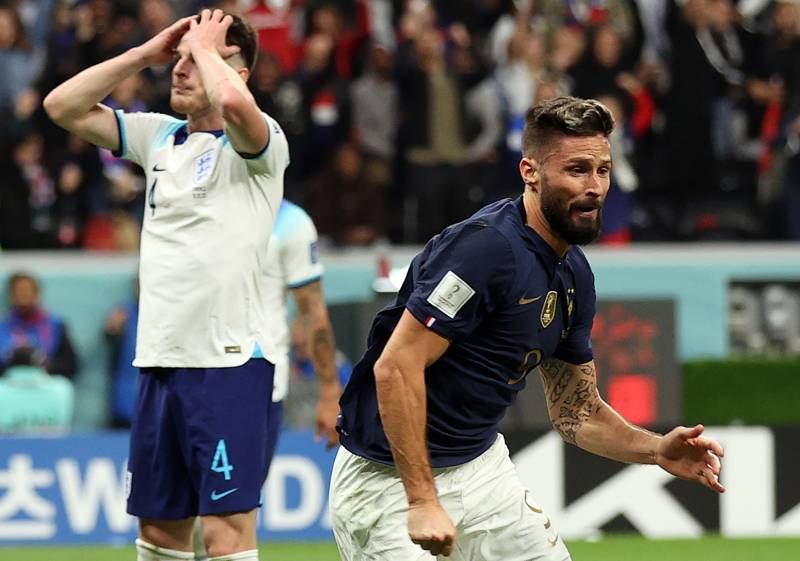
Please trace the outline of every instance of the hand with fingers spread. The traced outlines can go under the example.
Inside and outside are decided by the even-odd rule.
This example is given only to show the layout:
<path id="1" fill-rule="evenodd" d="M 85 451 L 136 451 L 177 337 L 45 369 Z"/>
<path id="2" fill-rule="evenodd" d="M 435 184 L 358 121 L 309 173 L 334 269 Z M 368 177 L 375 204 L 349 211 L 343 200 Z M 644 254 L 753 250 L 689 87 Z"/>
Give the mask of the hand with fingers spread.
<path id="1" fill-rule="evenodd" d="M 452 552 L 455 540 L 455 528 L 445 510 L 437 500 L 412 503 L 409 507 L 408 518 L 409 535 L 413 543 L 420 545 L 424 550 L 428 551 L 434 556 L 438 555 L 449 556 Z"/>
<path id="2" fill-rule="evenodd" d="M 721 468 L 721 459 L 724 454 L 722 446 L 716 441 L 702 435 L 704 428 L 702 424 L 691 428 L 678 427 L 662 437 L 656 451 L 656 463 L 665 470 L 679 478 L 696 481 L 712 490 L 721 493 L 726 490 L 718 481 Z"/>
<path id="3" fill-rule="evenodd" d="M 135 48 L 138 52 L 145 66 L 149 66 L 166 65 L 173 61 L 175 49 L 184 35 L 189 29 L 194 17 L 186 17 L 178 20 L 141 45 Z"/>
<path id="4" fill-rule="evenodd" d="M 220 9 L 212 10 L 204 9 L 198 18 L 191 18 L 190 28 L 186 35 L 186 40 L 193 51 L 198 48 L 217 52 L 224 60 L 240 52 L 240 47 L 233 45 L 226 45 L 226 37 L 228 29 L 233 24 L 233 19 L 230 15 L 226 15 Z"/>

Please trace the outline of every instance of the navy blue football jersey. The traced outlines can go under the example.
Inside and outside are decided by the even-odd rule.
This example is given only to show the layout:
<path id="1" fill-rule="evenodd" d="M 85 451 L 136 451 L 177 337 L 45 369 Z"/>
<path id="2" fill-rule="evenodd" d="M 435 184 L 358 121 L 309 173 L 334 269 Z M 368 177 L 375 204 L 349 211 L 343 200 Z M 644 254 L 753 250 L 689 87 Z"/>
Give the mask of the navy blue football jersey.
<path id="1" fill-rule="evenodd" d="M 480 455 L 494 443 L 500 421 L 531 373 L 545 358 L 552 357 L 578 365 L 592 360 L 590 336 L 596 301 L 592 271 L 581 249 L 573 246 L 562 259 L 531 227 L 527 226 L 522 198 L 490 204 L 465 221 L 449 227 L 433 238 L 413 260 L 395 303 L 377 313 L 368 340 L 368 350 L 355 368 L 341 398 L 340 436 L 342 445 L 355 454 L 380 463 L 394 464 L 379 414 L 373 368 L 404 310 L 451 343 L 445 353 L 425 371 L 427 402 L 427 443 L 433 468 L 460 465 Z"/>

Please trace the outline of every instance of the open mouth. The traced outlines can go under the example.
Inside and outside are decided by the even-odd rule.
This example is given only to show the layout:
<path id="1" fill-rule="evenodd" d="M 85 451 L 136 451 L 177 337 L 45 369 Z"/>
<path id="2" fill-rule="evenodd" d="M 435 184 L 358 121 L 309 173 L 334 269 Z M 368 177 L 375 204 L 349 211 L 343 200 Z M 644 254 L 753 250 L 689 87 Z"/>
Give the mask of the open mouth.
<path id="1" fill-rule="evenodd" d="M 580 217 L 587 218 L 594 218 L 599 214 L 600 205 L 595 203 L 581 203 L 572 205 L 572 210 L 576 212 Z"/>

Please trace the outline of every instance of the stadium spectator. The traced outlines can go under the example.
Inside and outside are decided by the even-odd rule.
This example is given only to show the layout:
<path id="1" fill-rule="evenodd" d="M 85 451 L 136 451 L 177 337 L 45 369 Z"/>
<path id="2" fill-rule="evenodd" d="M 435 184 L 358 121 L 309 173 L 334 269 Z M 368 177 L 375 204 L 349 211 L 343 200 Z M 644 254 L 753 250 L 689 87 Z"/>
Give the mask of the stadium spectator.
<path id="1" fill-rule="evenodd" d="M 347 139 L 350 129 L 350 113 L 351 109 L 348 84 L 336 72 L 333 40 L 328 34 L 318 33 L 307 40 L 303 57 L 296 76 L 302 95 L 303 118 L 306 125 L 304 143 L 299 147 L 300 159 L 298 163 L 300 179 L 305 179 L 314 175 L 323 167 L 326 160 L 325 155 L 331 154 L 337 145 Z"/>
<path id="2" fill-rule="evenodd" d="M 24 94 L 33 88 L 44 64 L 45 58 L 44 46 L 31 41 L 26 31 L 19 14 L 12 4 L 0 5 L 0 75 L 4 78 L 0 82 L 0 116 L 5 119 L 14 114 L 20 117 L 20 112 L 28 112 L 28 107 L 19 107 L 25 104 Z M 46 18 L 48 14 L 42 14 Z"/>
<path id="3" fill-rule="evenodd" d="M 382 186 L 387 189 L 392 182 L 392 175 L 396 146 L 398 99 L 398 90 L 393 78 L 394 59 L 393 54 L 386 45 L 375 43 L 369 49 L 367 69 L 363 75 L 352 83 L 350 94 L 353 108 L 353 136 L 364 158 L 371 183 Z"/>
<path id="4" fill-rule="evenodd" d="M 72 379 L 78 370 L 78 362 L 69 336 L 67 327 L 63 320 L 43 308 L 40 303 L 40 287 L 35 277 L 26 273 L 18 272 L 11 275 L 7 283 L 9 314 L 0 321 L 0 365 L 9 363 L 15 352 L 20 349 L 27 349 L 42 356 L 42 364 L 48 372 Z"/>
<path id="5" fill-rule="evenodd" d="M 7 150 L 0 154 L 0 172 L 3 184 L 0 194 L 0 200 L 3 204 L 0 208 L 0 228 L 3 247 L 14 249 L 43 249 L 58 247 L 57 234 L 59 221 L 58 210 L 58 186 L 54 177 L 44 160 L 44 142 L 41 134 L 34 129 L 29 129 L 18 138 L 6 144 Z"/>
<path id="6" fill-rule="evenodd" d="M 469 88 L 475 85 L 481 77 L 474 71 L 466 73 L 447 55 L 445 38 L 435 27 L 426 27 L 420 17 L 419 28 L 414 30 L 413 40 L 401 44 L 397 63 L 401 108 L 401 136 L 405 144 L 405 159 L 408 169 L 406 196 L 406 241 L 417 243 L 428 238 L 448 223 L 468 216 L 471 206 L 466 192 L 468 183 L 464 167 L 467 157 L 468 132 L 465 117 L 464 97 Z M 471 40 L 464 31 L 449 38 L 452 42 Z"/>
<path id="7" fill-rule="evenodd" d="M 617 94 L 610 93 L 599 96 L 598 100 L 606 106 L 615 120 L 616 127 L 609 136 L 613 164 L 609 189 L 603 208 L 603 223 L 598 243 L 610 245 L 620 245 L 630 243 L 631 238 L 632 215 L 635 202 L 635 193 L 640 183 L 633 164 L 633 141 L 631 137 L 624 98 Z"/>
<path id="8" fill-rule="evenodd" d="M 303 146 L 307 125 L 303 104 L 303 94 L 299 83 L 292 76 L 284 72 L 276 56 L 267 50 L 260 53 L 248 85 L 259 107 L 268 114 L 272 115 L 281 125 L 292 148 L 292 165 L 287 169 L 285 177 L 285 198 L 292 200 L 302 200 Z"/>
<path id="9" fill-rule="evenodd" d="M 633 69 L 630 61 L 626 59 L 624 51 L 626 47 L 623 43 L 620 35 L 612 24 L 603 24 L 593 29 L 590 35 L 589 46 L 581 62 L 573 71 L 574 85 L 572 92 L 576 96 L 584 98 L 595 98 L 599 95 L 615 88 L 619 81 L 622 74 L 630 74 Z"/>
<path id="10" fill-rule="evenodd" d="M 323 239 L 334 245 L 349 245 L 360 246 L 373 244 L 385 235 L 388 215 L 383 198 L 383 186 L 371 181 L 363 158 L 356 147 L 350 143 L 343 143 L 333 153 L 326 168 L 311 180 L 307 188 L 306 206 Z"/>
<path id="11" fill-rule="evenodd" d="M 138 277 L 132 283 L 133 293 L 132 298 L 113 309 L 106 319 L 103 331 L 110 345 L 110 355 L 109 370 L 111 374 L 110 395 L 110 423 L 113 428 L 131 428 L 135 407 L 135 401 L 138 394 L 139 369 L 133 366 L 135 355 L 136 335 L 139 311 L 138 299 L 139 295 L 138 284 Z"/>

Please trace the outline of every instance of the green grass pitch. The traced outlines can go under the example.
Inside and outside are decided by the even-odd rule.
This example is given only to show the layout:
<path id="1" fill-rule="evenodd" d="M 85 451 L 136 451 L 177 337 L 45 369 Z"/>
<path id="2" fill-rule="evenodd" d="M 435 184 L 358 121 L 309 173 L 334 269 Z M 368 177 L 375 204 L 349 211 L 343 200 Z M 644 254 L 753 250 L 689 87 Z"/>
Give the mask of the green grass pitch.
<path id="1" fill-rule="evenodd" d="M 768 539 L 727 539 L 711 535 L 699 540 L 675 540 L 653 541 L 636 536 L 621 536 L 617 535 L 594 542 L 568 542 L 574 561 L 800 561 L 800 538 Z M 0 561 L 136 561 L 133 547 L 123 548 L 93 547 L 80 546 L 72 547 L 38 547 L 10 548 L 0 547 Z M 260 545 L 260 561 L 340 561 L 334 543 L 268 543 Z"/>

